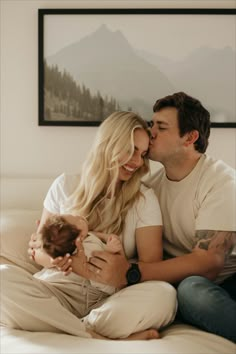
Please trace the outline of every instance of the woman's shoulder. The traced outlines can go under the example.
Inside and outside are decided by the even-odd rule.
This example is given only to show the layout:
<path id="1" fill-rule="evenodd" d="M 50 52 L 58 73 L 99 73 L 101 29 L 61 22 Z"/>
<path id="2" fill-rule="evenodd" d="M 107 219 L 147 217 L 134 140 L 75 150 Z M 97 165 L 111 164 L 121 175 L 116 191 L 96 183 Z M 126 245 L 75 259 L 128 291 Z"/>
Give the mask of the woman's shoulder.
<path id="1" fill-rule="evenodd" d="M 74 191 L 78 185 L 79 181 L 79 176 L 80 175 L 63 173 L 57 177 L 56 178 L 53 183 L 52 186 L 52 188 L 62 192 L 67 196 L 71 195 Z"/>
<path id="2" fill-rule="evenodd" d="M 151 201 L 156 203 L 157 202 L 158 204 L 158 199 L 155 192 L 153 188 L 149 186 L 150 185 L 145 182 L 142 182 L 141 185 L 140 190 L 141 194 L 145 197 L 144 199 L 148 201 Z"/>
<path id="3" fill-rule="evenodd" d="M 161 225 L 162 223 L 162 219 L 161 214 L 160 207 L 156 194 L 155 194 L 153 189 L 144 183 L 142 183 L 140 189 L 141 194 L 137 201 L 136 202 L 133 208 L 135 215 L 137 215 L 139 220 L 141 221 L 141 225 L 139 222 L 139 227 L 145 226 L 156 225 Z"/>
<path id="4" fill-rule="evenodd" d="M 165 181 L 165 170 L 163 166 L 159 166 L 157 170 L 147 177 L 146 176 L 145 181 L 146 185 L 155 189 L 158 188 L 158 187 L 163 179 L 163 177 Z"/>
<path id="5" fill-rule="evenodd" d="M 143 181 L 141 183 L 140 189 L 141 193 L 145 195 L 150 194 L 155 194 L 153 189 L 147 182 Z"/>

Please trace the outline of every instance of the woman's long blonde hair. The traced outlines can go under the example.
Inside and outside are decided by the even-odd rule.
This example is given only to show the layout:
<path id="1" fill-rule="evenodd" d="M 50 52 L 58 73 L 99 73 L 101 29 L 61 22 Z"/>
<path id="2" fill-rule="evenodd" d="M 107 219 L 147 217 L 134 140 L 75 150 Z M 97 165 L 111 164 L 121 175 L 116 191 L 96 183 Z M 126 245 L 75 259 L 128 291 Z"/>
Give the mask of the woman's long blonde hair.
<path id="1" fill-rule="evenodd" d="M 141 179 L 149 170 L 149 160 L 145 156 L 143 166 L 137 170 L 131 178 L 127 181 L 122 182 L 121 188 L 117 191 L 117 184 L 122 157 L 127 156 L 126 161 L 122 161 L 122 165 L 129 161 L 134 152 L 134 133 L 135 129 L 143 129 L 148 132 L 148 127 L 146 122 L 139 116 L 132 112 L 120 111 L 112 114 L 100 124 L 94 144 L 87 158 L 82 167 L 79 184 L 69 201 L 70 205 L 70 212 L 82 215 L 87 218 L 90 230 L 119 234 L 123 231 L 124 222 L 128 209 L 132 206 L 136 199 L 140 197 L 141 193 L 140 191 Z"/>

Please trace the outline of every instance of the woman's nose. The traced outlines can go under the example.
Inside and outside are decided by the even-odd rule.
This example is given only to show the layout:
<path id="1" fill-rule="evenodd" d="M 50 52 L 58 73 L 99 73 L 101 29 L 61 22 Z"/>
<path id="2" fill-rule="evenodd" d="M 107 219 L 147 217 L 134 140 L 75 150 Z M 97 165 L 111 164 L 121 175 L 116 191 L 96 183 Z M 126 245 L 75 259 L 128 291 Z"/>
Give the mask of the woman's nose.
<path id="1" fill-rule="evenodd" d="M 138 167 L 142 165 L 143 164 L 143 160 L 142 156 L 138 154 L 134 154 L 133 159 L 132 157 L 132 161 L 135 165 L 135 167 Z"/>

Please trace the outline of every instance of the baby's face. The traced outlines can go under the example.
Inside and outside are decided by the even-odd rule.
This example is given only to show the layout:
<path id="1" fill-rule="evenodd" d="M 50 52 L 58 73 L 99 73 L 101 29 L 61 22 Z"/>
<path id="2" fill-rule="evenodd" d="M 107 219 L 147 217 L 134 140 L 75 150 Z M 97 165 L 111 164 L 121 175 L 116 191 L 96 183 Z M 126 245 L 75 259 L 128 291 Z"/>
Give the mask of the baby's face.
<path id="1" fill-rule="evenodd" d="M 80 216 L 67 215 L 63 215 L 63 218 L 68 222 L 76 227 L 80 232 L 80 237 L 83 238 L 87 236 L 88 230 L 88 223 L 86 219 L 84 217 Z"/>

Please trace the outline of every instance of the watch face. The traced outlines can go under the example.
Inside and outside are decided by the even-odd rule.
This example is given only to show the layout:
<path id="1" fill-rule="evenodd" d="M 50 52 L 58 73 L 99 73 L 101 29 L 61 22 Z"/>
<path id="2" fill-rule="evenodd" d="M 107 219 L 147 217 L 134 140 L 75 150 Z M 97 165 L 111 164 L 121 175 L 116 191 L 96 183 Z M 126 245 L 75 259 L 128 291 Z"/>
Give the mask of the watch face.
<path id="1" fill-rule="evenodd" d="M 130 273 L 129 274 L 129 278 L 128 276 L 130 283 L 134 283 L 134 284 L 139 281 L 140 277 L 140 275 L 137 269 L 131 269 Z"/>
<path id="2" fill-rule="evenodd" d="M 130 285 L 135 284 L 139 282 L 141 278 L 141 275 L 137 264 L 131 264 L 131 268 L 129 269 L 127 273 L 127 277 L 128 285 Z"/>

